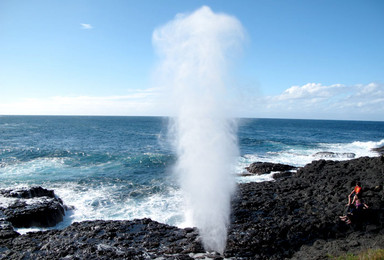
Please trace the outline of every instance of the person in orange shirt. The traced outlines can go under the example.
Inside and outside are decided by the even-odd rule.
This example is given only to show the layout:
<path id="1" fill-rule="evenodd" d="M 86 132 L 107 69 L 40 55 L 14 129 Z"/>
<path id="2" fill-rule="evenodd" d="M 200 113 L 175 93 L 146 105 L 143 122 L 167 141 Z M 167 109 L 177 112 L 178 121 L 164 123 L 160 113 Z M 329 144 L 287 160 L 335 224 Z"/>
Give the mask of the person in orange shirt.
<path id="1" fill-rule="evenodd" d="M 348 202 L 347 206 L 348 206 L 354 203 L 356 199 L 361 199 L 362 191 L 361 184 L 360 182 L 356 182 L 356 185 L 352 191 L 349 195 L 348 198 Z M 353 196 L 353 200 L 352 197 L 352 195 Z M 352 202 L 351 200 L 352 199 Z"/>

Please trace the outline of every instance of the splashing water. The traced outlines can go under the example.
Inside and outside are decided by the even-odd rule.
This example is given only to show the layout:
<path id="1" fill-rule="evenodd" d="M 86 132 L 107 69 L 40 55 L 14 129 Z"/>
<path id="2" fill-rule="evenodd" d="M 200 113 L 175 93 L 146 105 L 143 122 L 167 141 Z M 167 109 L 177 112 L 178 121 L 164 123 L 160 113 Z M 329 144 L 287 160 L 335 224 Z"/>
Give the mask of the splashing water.
<path id="1" fill-rule="evenodd" d="M 159 70 L 164 85 L 169 87 L 169 102 L 175 115 L 171 121 L 170 130 L 178 157 L 174 170 L 178 174 L 181 186 L 184 192 L 187 206 L 186 213 L 186 219 L 189 225 L 198 226 L 206 250 L 214 250 L 221 253 L 225 250 L 230 210 L 230 200 L 235 187 L 235 183 L 232 172 L 238 152 L 236 132 L 237 128 L 235 121 L 229 117 L 232 109 L 229 105 L 228 98 L 229 89 L 225 82 L 228 62 L 242 40 L 244 31 L 239 21 L 233 17 L 223 14 L 214 14 L 209 7 L 205 6 L 188 15 L 177 15 L 175 19 L 154 31 L 153 36 L 153 42 L 163 60 Z"/>

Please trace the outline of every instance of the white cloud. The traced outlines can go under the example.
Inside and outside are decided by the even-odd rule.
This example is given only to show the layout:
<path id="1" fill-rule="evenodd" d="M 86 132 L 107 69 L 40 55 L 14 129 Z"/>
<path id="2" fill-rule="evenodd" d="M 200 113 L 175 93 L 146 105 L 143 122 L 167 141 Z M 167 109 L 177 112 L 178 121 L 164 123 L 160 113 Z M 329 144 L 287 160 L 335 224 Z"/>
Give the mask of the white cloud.
<path id="1" fill-rule="evenodd" d="M 309 97 L 314 98 L 327 98 L 332 96 L 337 92 L 341 91 L 345 87 L 344 86 L 340 84 L 336 84 L 328 86 L 325 86 L 319 83 L 309 83 L 303 86 L 293 86 L 284 91 L 281 95 L 277 96 L 278 100 L 300 99 L 304 98 L 305 100 Z"/>
<path id="2" fill-rule="evenodd" d="M 93 29 L 93 26 L 90 24 L 81 23 L 81 28 L 83 29 L 87 29 L 90 30 L 88 29 Z"/>
<path id="3" fill-rule="evenodd" d="M 257 117 L 297 118 L 330 119 L 363 120 L 375 120 L 384 121 L 384 84 L 374 83 L 354 85 L 350 86 L 339 84 L 327 85 L 323 85 L 319 83 L 309 83 L 302 86 L 293 86 L 285 90 L 279 95 L 273 96 L 255 97 L 252 102 L 252 106 L 247 106 L 246 110 L 253 111 L 253 114 L 248 112 L 248 116 Z"/>

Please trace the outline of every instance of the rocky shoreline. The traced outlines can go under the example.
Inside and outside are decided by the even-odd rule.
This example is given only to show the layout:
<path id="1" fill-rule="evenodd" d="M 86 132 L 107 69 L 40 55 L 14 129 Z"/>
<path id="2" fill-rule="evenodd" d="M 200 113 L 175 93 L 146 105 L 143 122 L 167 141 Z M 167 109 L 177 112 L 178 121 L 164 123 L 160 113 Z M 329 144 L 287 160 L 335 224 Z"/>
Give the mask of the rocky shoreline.
<path id="1" fill-rule="evenodd" d="M 366 157 L 345 161 L 327 161 L 323 160 L 315 161 L 300 169 L 290 177 L 279 179 L 275 182 L 255 183 L 244 184 L 239 186 L 239 191 L 235 199 L 231 229 L 226 254 L 228 256 L 247 256 L 259 259 L 282 259 L 286 258 L 305 259 L 327 259 L 327 255 L 337 255 L 347 252 L 354 252 L 366 247 L 366 244 L 349 237 L 367 235 L 377 237 L 377 242 L 368 246 L 384 247 L 384 242 L 381 238 L 384 221 L 384 198 L 383 194 L 384 174 L 384 156 L 373 158 Z M 353 187 L 356 180 L 362 181 L 363 185 L 365 202 L 371 207 L 365 212 L 365 219 L 361 225 L 348 225 L 339 220 L 339 216 L 345 213 L 347 198 Z M 317 245 L 337 241 L 340 246 L 337 251 L 334 247 L 321 247 Z"/>
<path id="2" fill-rule="evenodd" d="M 21 235 L 14 231 L 12 219 L 5 213 L 6 209 L 0 208 L 2 222 L 0 222 L 0 259 L 204 259 L 208 258 L 215 259 L 328 259 L 328 255 L 337 256 L 346 252 L 357 252 L 369 248 L 384 248 L 384 156 L 378 157 L 366 157 L 343 161 L 319 160 L 300 168 L 295 172 L 285 171 L 281 174 L 276 174 L 276 181 L 270 182 L 240 184 L 233 200 L 232 212 L 227 247 L 223 255 L 205 252 L 202 246 L 197 229 L 191 228 L 181 229 L 147 219 L 127 221 L 89 221 L 73 224 L 62 230 L 52 230 Z M 349 225 L 339 219 L 340 215 L 344 214 L 348 194 L 352 191 L 356 179 L 362 182 L 365 202 L 370 206 L 361 222 Z M 20 199 L 21 195 L 14 195 Z"/>

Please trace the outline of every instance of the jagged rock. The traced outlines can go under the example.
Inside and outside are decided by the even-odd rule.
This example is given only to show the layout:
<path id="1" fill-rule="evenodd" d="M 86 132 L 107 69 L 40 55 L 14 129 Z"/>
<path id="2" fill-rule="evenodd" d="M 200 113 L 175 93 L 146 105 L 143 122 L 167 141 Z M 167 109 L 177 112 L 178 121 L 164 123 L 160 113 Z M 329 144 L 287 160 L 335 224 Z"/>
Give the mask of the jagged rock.
<path id="1" fill-rule="evenodd" d="M 288 165 L 278 163 L 262 162 L 255 162 L 250 165 L 251 166 L 246 167 L 246 170 L 250 173 L 259 175 L 274 172 L 282 172 L 289 171 L 295 169 L 296 169 L 296 167 Z"/>
<path id="2" fill-rule="evenodd" d="M 14 238 L 15 237 L 19 236 L 19 233 L 15 232 L 11 223 L 7 221 L 0 221 L 0 239 Z"/>
<path id="3" fill-rule="evenodd" d="M 27 189 L 14 189 L 0 190 L 0 197 L 2 197 L 3 204 L 0 204 L 0 214 L 4 220 L 11 222 L 14 227 L 52 227 L 62 221 L 65 214 L 65 208 L 61 199 L 55 197 L 53 190 L 49 190 L 39 187 L 34 187 Z"/>
<path id="4" fill-rule="evenodd" d="M 23 189 L 19 189 L 11 190 L 13 189 L 4 190 L 0 190 L 0 194 L 5 197 L 21 198 L 26 199 L 40 197 L 44 197 L 55 198 L 54 191 L 45 189 L 39 186 Z"/>

